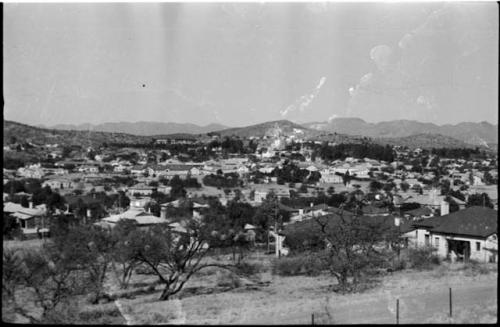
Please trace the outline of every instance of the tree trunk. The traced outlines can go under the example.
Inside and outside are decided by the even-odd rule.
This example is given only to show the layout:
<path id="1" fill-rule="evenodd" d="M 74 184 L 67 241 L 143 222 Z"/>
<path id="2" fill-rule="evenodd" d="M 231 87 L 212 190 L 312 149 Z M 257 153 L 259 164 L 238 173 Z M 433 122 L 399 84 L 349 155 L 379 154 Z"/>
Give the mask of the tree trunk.
<path id="1" fill-rule="evenodd" d="M 161 294 L 159 301 L 165 301 L 169 300 L 170 294 L 171 296 L 171 291 L 169 286 L 167 284 Z"/>

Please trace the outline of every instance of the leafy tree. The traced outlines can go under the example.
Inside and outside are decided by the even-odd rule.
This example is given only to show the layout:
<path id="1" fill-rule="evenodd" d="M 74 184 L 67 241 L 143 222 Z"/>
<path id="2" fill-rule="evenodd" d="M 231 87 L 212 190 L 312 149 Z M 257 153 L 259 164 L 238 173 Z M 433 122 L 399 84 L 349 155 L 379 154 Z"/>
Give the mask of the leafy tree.
<path id="1" fill-rule="evenodd" d="M 479 194 L 475 193 L 477 194 L 470 194 L 468 198 L 466 204 L 467 207 L 474 206 L 482 206 L 492 208 L 494 207 L 488 194 L 486 193 Z"/>
<path id="2" fill-rule="evenodd" d="M 407 192 L 410 187 L 410 185 L 406 182 L 401 182 L 400 185 L 400 187 L 403 192 Z"/>
<path id="3" fill-rule="evenodd" d="M 363 220 L 359 217 L 355 215 L 346 215 L 342 213 L 335 219 L 325 219 L 321 217 L 315 218 L 315 222 L 320 226 L 320 234 L 326 242 L 326 248 L 323 253 L 323 258 L 329 271 L 339 281 L 340 292 L 349 292 L 355 290 L 357 285 L 360 281 L 363 273 L 367 271 L 370 267 L 376 267 L 382 262 L 383 258 L 380 253 L 376 250 L 376 246 L 382 242 L 396 243 L 397 235 L 393 226 L 388 226 L 381 222 L 369 220 Z"/>
<path id="4" fill-rule="evenodd" d="M 4 212 L 3 216 L 3 235 L 5 239 L 11 239 L 16 237 L 20 237 L 22 233 L 20 225 L 14 217 L 13 217 L 9 214 Z"/>

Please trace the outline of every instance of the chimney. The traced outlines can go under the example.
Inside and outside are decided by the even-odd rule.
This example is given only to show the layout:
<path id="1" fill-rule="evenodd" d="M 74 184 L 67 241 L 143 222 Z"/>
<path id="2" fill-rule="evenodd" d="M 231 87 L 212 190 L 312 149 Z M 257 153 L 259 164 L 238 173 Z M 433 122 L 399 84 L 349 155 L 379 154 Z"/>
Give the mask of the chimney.
<path id="1" fill-rule="evenodd" d="M 160 216 L 162 219 L 166 219 L 167 214 L 167 210 L 166 206 L 161 206 L 161 209 Z"/>
<path id="2" fill-rule="evenodd" d="M 449 214 L 449 204 L 448 202 L 443 200 L 441 203 L 440 209 L 441 215 L 442 216 Z"/>
<path id="3" fill-rule="evenodd" d="M 31 200 L 29 203 L 29 208 L 32 209 L 33 207 L 33 203 Z"/>
<path id="4" fill-rule="evenodd" d="M 313 207 L 314 205 L 312 201 L 310 204 L 310 207 Z"/>
<path id="5" fill-rule="evenodd" d="M 86 211 L 86 216 L 87 218 L 91 218 L 91 211 L 92 210 L 88 209 Z"/>

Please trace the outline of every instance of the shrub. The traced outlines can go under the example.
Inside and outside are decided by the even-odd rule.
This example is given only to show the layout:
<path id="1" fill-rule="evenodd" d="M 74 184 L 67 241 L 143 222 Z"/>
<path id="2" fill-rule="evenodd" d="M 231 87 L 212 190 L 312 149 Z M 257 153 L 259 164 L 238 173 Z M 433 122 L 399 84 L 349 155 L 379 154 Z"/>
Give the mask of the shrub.
<path id="1" fill-rule="evenodd" d="M 237 288 L 242 286 L 242 283 L 239 277 L 233 273 L 229 273 L 225 272 L 227 273 L 218 273 L 217 276 L 216 286 L 221 287 Z"/>
<path id="2" fill-rule="evenodd" d="M 422 248 L 410 248 L 408 253 L 408 257 L 411 268 L 421 270 L 430 269 L 434 266 L 440 264 L 441 260 L 435 253 L 437 249 L 430 247 L 424 247 Z"/>
<path id="3" fill-rule="evenodd" d="M 481 275 L 489 274 L 490 272 L 486 264 L 483 264 L 475 260 L 471 259 L 470 259 L 468 263 L 466 265 L 468 271 L 470 271 L 473 276 L 480 274 Z"/>
<path id="4" fill-rule="evenodd" d="M 319 275 L 324 268 L 322 261 L 317 257 L 313 255 L 303 254 L 290 257 L 284 257 L 274 260 L 272 264 L 272 270 L 273 274 L 284 276 L 291 276 L 300 275 L 315 276 Z"/>
<path id="5" fill-rule="evenodd" d="M 243 275 L 249 276 L 250 275 L 254 275 L 258 273 L 263 269 L 262 265 L 258 264 L 251 264 L 247 262 L 242 262 L 236 266 L 237 272 Z"/>

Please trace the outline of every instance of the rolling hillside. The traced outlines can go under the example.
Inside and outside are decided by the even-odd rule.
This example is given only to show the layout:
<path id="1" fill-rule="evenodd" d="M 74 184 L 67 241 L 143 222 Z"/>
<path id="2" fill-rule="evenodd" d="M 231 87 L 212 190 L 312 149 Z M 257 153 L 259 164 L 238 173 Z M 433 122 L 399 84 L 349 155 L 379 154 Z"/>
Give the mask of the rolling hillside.
<path id="1" fill-rule="evenodd" d="M 89 131 L 71 131 L 41 128 L 15 122 L 4 120 L 3 125 L 4 130 L 3 133 L 4 138 L 3 145 L 8 144 L 13 137 L 19 142 L 28 142 L 39 145 L 50 144 L 92 146 L 98 145 L 104 143 L 118 142 L 123 143 L 143 143 L 151 141 L 151 137 L 139 136 L 121 133 L 112 133 Z"/>

